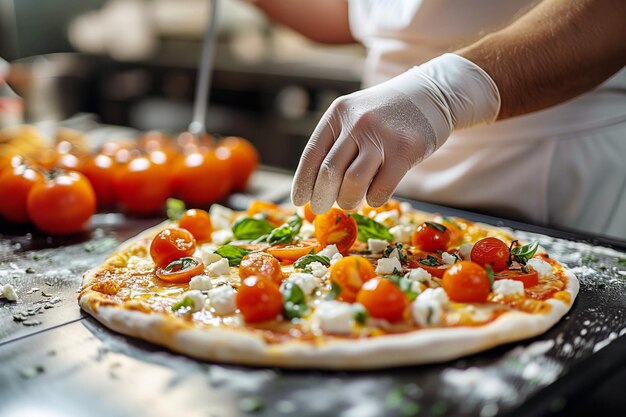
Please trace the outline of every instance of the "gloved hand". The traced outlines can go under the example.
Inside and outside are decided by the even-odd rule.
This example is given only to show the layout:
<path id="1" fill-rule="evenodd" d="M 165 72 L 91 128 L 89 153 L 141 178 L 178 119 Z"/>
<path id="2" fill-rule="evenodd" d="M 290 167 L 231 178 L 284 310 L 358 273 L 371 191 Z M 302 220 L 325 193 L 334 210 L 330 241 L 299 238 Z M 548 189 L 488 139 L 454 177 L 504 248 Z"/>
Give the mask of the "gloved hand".
<path id="1" fill-rule="evenodd" d="M 383 83 L 337 99 L 324 114 L 313 133 L 302 155 L 292 186 L 292 202 L 300 206 L 311 200 L 311 208 L 316 213 L 326 212 L 336 201 L 343 209 L 353 209 L 366 197 L 369 205 L 378 207 L 389 199 L 406 172 L 441 146 L 453 130 L 495 121 L 500 107 L 500 97 L 496 85 L 486 72 L 468 60 L 455 54 L 445 54 Z"/>

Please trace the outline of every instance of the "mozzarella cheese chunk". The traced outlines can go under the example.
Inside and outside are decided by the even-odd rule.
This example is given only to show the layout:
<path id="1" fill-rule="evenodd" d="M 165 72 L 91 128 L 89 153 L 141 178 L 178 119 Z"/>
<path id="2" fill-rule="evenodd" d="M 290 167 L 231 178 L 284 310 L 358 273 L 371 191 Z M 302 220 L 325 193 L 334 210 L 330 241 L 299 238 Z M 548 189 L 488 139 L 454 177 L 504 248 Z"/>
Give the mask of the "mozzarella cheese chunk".
<path id="1" fill-rule="evenodd" d="M 508 279 L 503 279 L 499 280 L 496 280 L 493 285 L 493 292 L 496 297 L 494 298 L 505 297 L 523 297 L 525 293 L 523 283 L 520 281 Z"/>
<path id="2" fill-rule="evenodd" d="M 397 248 L 394 248 L 389 255 L 388 258 L 397 258 L 399 260 L 401 259 L 400 254 L 400 253 Z"/>
<path id="3" fill-rule="evenodd" d="M 206 266 L 207 266 L 222 259 L 222 257 L 214 252 L 213 250 L 206 246 L 204 246 L 197 249 L 194 255 L 201 258 Z"/>
<path id="4" fill-rule="evenodd" d="M 433 281 L 432 276 L 429 272 L 422 268 L 418 268 L 414 269 L 410 269 L 407 274 L 409 279 L 418 282 L 427 284 L 429 286 Z"/>
<path id="5" fill-rule="evenodd" d="M 413 227 L 404 225 L 398 225 L 390 228 L 389 230 L 393 237 L 394 242 L 407 243 L 411 243 L 411 236 Z"/>
<path id="6" fill-rule="evenodd" d="M 223 229 L 225 230 L 219 230 L 212 232 L 212 242 L 218 245 L 222 245 L 231 240 L 235 238 L 234 237 L 232 230 L 228 229 Z"/>
<path id="7" fill-rule="evenodd" d="M 537 258 L 531 258 L 527 263 L 527 265 L 532 267 L 538 274 L 539 278 L 549 278 L 554 276 L 553 269 L 552 265 L 545 261 L 541 259 Z"/>
<path id="8" fill-rule="evenodd" d="M 231 222 L 235 213 L 234 211 L 228 208 L 218 204 L 212 204 L 209 211 L 212 227 L 217 230 L 222 230 L 226 229 L 230 230 L 231 226 Z"/>
<path id="9" fill-rule="evenodd" d="M 337 253 L 333 255 L 333 256 L 330 260 L 330 264 L 333 265 L 338 261 L 343 258 L 343 255 L 341 253 Z"/>
<path id="10" fill-rule="evenodd" d="M 206 271 L 209 276 L 217 277 L 218 276 L 226 276 L 230 275 L 230 269 L 228 259 L 222 257 L 220 260 L 211 264 L 206 267 Z"/>
<path id="11" fill-rule="evenodd" d="M 380 223 L 388 227 L 392 227 L 398 224 L 399 218 L 399 212 L 394 209 L 393 210 L 382 212 L 377 214 L 374 218 L 375 221 Z"/>
<path id="12" fill-rule="evenodd" d="M 302 238 L 307 239 L 312 237 L 315 233 L 315 227 L 313 224 L 306 221 L 303 221 L 303 223 L 299 232 L 299 234 Z"/>
<path id="13" fill-rule="evenodd" d="M 350 303 L 342 302 L 333 300 L 321 302 L 317 307 L 312 317 L 314 325 L 324 332 L 330 334 L 348 334 L 352 333 L 354 325 L 353 313 L 353 309 Z"/>
<path id="14" fill-rule="evenodd" d="M 229 285 L 221 285 L 208 291 L 208 295 L 210 300 L 211 305 L 215 311 L 216 314 L 221 315 L 226 315 L 234 313 L 236 310 L 236 305 L 235 301 L 236 297 L 236 291 Z"/>
<path id="15" fill-rule="evenodd" d="M 402 267 L 399 259 L 394 257 L 395 258 L 382 258 L 378 260 L 377 265 L 375 272 L 384 275 L 393 274 L 394 270 L 401 271 Z"/>
<path id="16" fill-rule="evenodd" d="M 457 259 L 456 257 L 446 252 L 443 252 L 441 256 L 442 256 L 442 258 L 443 264 L 448 265 L 453 265 L 455 262 L 456 264 Z"/>
<path id="17" fill-rule="evenodd" d="M 327 246 L 316 255 L 318 255 L 327 257 L 328 259 L 332 259 L 334 255 L 339 253 L 339 252 L 336 245 L 332 244 Z"/>
<path id="18" fill-rule="evenodd" d="M 463 260 L 470 261 L 471 259 L 471 252 L 473 248 L 473 244 L 471 243 L 465 243 L 460 246 L 458 251 L 459 255 Z"/>
<path id="19" fill-rule="evenodd" d="M 6 300 L 11 301 L 18 301 L 18 296 L 14 288 L 11 284 L 4 284 L 6 285 L 0 287 L 0 296 L 5 298 Z"/>
<path id="20" fill-rule="evenodd" d="M 320 279 L 316 277 L 312 274 L 306 273 L 292 273 L 286 280 L 290 282 L 299 286 L 306 295 L 310 295 L 320 284 Z"/>
<path id="21" fill-rule="evenodd" d="M 429 288 L 420 293 L 411 306 L 411 310 L 412 316 L 416 324 L 422 327 L 436 325 L 441 324 L 443 305 L 449 301 L 448 297 L 443 288 L 439 288 L 433 289 Z"/>
<path id="22" fill-rule="evenodd" d="M 322 278 L 326 275 L 328 268 L 323 265 L 322 263 L 318 262 L 313 262 L 307 265 L 309 266 L 307 267 L 311 270 L 311 274 L 318 278 Z"/>
<path id="23" fill-rule="evenodd" d="M 192 290 L 186 292 L 182 294 L 180 300 L 187 298 L 191 299 L 193 302 L 193 306 L 190 306 L 190 311 L 193 312 L 201 311 L 204 307 L 205 302 L 206 298 L 202 292 L 198 290 Z"/>
<path id="24" fill-rule="evenodd" d="M 389 244 L 386 240 L 374 239 L 369 239 L 367 240 L 368 248 L 369 251 L 374 254 L 383 252 Z"/>
<path id="25" fill-rule="evenodd" d="M 202 274 L 194 277 L 190 280 L 189 285 L 190 290 L 198 290 L 202 291 L 210 290 L 212 287 L 211 279 L 206 274 Z"/>

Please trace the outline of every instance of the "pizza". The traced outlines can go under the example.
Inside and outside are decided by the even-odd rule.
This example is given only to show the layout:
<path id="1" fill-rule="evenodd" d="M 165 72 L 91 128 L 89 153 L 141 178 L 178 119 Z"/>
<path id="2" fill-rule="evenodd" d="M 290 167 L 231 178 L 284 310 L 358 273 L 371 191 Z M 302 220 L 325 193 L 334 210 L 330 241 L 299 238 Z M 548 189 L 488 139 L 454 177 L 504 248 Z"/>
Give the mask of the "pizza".
<path id="1" fill-rule="evenodd" d="M 520 242 L 511 230 L 415 210 L 410 204 L 393 200 L 378 208 L 364 206 L 352 213 L 335 208 L 316 216 L 309 207 L 295 208 L 254 200 L 246 212 L 237 212 L 216 204 L 208 210 L 181 210 L 170 219 L 123 243 L 102 265 L 86 273 L 79 299 L 80 306 L 108 328 L 127 335 L 137 337 L 199 359 L 228 363 L 291 368 L 370 369 L 445 361 L 539 335 L 558 322 L 571 307 L 580 286 L 575 276 L 534 242 Z"/>

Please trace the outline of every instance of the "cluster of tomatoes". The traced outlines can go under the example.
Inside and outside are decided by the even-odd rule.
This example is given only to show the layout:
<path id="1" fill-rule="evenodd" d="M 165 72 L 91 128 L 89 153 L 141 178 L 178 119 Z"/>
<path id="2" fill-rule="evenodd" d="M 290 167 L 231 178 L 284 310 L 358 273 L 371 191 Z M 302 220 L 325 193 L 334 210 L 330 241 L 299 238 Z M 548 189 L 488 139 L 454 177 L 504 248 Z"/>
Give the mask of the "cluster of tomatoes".
<path id="1" fill-rule="evenodd" d="M 199 139 L 189 133 L 183 133 L 175 139 L 159 133 L 149 133 L 136 140 L 107 141 L 95 155 L 79 149 L 70 142 L 61 141 L 52 149 L 41 150 L 27 158 L 17 155 L 0 162 L 0 214 L 9 221 L 21 223 L 31 221 L 44 232 L 54 234 L 71 234 L 82 230 L 97 208 L 105 210 L 119 208 L 132 215 L 147 215 L 162 212 L 169 197 L 175 196 L 194 206 L 207 206 L 223 199 L 231 192 L 244 190 L 251 174 L 257 167 L 259 160 L 257 151 L 248 140 L 237 137 L 229 137 L 217 142 L 208 134 Z"/>

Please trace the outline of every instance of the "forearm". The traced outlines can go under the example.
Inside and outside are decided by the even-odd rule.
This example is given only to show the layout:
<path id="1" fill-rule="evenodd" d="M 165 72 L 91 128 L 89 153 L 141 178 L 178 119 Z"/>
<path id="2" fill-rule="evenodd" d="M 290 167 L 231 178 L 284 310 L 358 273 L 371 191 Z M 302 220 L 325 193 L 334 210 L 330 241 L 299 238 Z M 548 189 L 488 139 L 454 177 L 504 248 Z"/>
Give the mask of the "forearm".
<path id="1" fill-rule="evenodd" d="M 337 44 L 354 42 L 349 26 L 348 17 L 348 5 L 346 0 L 258 0 L 253 3 L 272 19 L 293 29 L 314 41 Z"/>
<path id="2" fill-rule="evenodd" d="M 476 43 L 456 52 L 484 69 L 493 79 L 498 87 L 501 98 L 501 108 L 498 119 L 504 119 L 543 109 L 561 103 L 593 88 L 607 79 L 626 64 L 626 31 L 623 26 L 626 15 L 626 2 L 619 0 L 545 0 L 536 7 L 508 27 L 485 37 Z"/>

